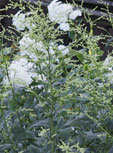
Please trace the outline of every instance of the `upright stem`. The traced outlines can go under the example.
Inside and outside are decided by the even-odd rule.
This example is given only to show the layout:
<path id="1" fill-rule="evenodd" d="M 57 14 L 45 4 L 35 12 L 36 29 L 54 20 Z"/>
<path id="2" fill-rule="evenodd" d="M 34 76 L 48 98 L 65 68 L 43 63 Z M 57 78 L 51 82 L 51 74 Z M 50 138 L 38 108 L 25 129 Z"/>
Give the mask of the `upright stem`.
<path id="1" fill-rule="evenodd" d="M 12 84 L 10 80 L 8 69 L 8 67 L 6 61 L 4 57 L 3 49 L 2 48 L 2 52 L 3 60 L 5 65 L 6 73 L 8 80 L 10 83 L 11 88 L 13 97 L 13 101 L 15 105 L 16 100 L 15 96 L 15 92 Z M 21 130 L 22 130 L 24 135 L 24 139 L 25 147 L 27 147 L 25 136 L 25 131 L 22 124 L 19 113 L 16 111 L 16 113 L 18 117 L 21 128 Z M 6 121 L 5 120 L 5 122 L 6 122 Z M 6 125 L 7 125 L 7 124 L 6 123 Z M 8 128 L 7 127 L 7 129 L 8 129 Z"/>
<path id="2" fill-rule="evenodd" d="M 13 141 L 10 137 L 10 135 L 7 124 L 7 121 L 4 114 L 4 110 L 1 109 L 2 115 L 4 120 L 6 132 L 7 132 L 7 135 L 9 143 L 11 143 L 12 148 L 14 152 L 15 153 L 17 153 L 15 145 Z"/>
<path id="3" fill-rule="evenodd" d="M 55 145 L 54 141 L 55 143 L 54 138 L 54 122 L 52 114 L 51 115 L 51 153 L 54 153 L 54 143 Z"/>
<path id="4" fill-rule="evenodd" d="M 6 132 L 7 132 L 8 138 L 9 143 L 11 143 L 12 148 L 15 153 L 17 153 L 15 145 L 13 141 L 10 137 L 10 134 L 8 130 L 7 121 L 5 117 L 4 110 L 2 108 L 3 102 L 2 100 L 1 109 L 2 115 L 4 120 Z M 5 65 L 6 74 L 8 78 L 9 81 L 10 79 L 8 73 L 8 69 L 7 64 L 5 60 L 3 50 L 1 45 L 1 49 L 3 61 Z M 3 37 L 2 39 L 2 45 L 3 43 Z"/>
<path id="5" fill-rule="evenodd" d="M 25 135 L 25 131 L 23 127 L 23 125 L 21 121 L 20 115 L 19 114 L 17 110 L 16 113 L 19 119 L 21 129 L 23 132 L 24 140 L 25 148 L 27 148 L 27 145 Z"/>
<path id="6" fill-rule="evenodd" d="M 50 128 L 51 140 L 51 153 L 55 153 L 55 144 L 54 133 L 55 135 L 54 130 L 54 115 L 53 117 L 54 109 L 54 103 L 53 98 L 54 100 L 53 94 L 54 96 L 53 91 L 52 84 L 52 80 L 51 76 L 52 78 L 51 69 L 51 59 L 49 51 L 48 51 L 49 65 L 48 69 L 49 67 L 49 79 L 50 83 L 51 95 L 51 111 L 50 118 L 51 124 Z"/>

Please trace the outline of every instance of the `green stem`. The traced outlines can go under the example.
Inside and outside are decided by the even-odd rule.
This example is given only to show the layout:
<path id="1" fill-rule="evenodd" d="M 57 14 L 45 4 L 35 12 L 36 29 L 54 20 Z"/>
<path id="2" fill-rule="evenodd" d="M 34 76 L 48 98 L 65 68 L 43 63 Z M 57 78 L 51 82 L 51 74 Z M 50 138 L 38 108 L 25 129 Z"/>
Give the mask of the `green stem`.
<path id="1" fill-rule="evenodd" d="M 54 153 L 54 143 L 55 145 L 54 136 L 54 119 L 51 113 L 51 153 Z"/>
<path id="2" fill-rule="evenodd" d="M 39 69 L 41 74 L 41 78 L 43 81 L 43 74 L 42 76 L 43 73 L 40 65 L 39 63 Z M 44 83 L 44 87 L 46 95 L 46 100 L 48 100 L 47 91 L 47 89 Z"/>
<path id="3" fill-rule="evenodd" d="M 52 80 L 51 76 L 52 78 L 51 69 L 51 57 L 49 51 L 48 51 L 49 65 L 48 70 L 49 68 L 49 79 L 50 83 L 51 95 L 51 110 L 50 119 L 51 123 L 50 130 L 51 137 L 50 135 L 51 139 L 51 153 L 54 153 L 55 151 L 55 142 L 54 133 L 55 135 L 54 130 L 54 115 L 53 117 L 54 109 L 54 103 L 53 98 L 54 100 L 54 95 L 52 85 Z"/>
<path id="4" fill-rule="evenodd" d="M 2 109 L 3 120 L 4 118 L 5 128 L 6 130 L 9 143 L 11 143 L 11 145 L 13 149 L 14 152 L 17 153 L 15 145 L 13 141 L 12 140 L 11 138 L 10 140 L 10 135 L 8 130 L 7 121 L 5 118 L 4 111 Z"/>
<path id="5" fill-rule="evenodd" d="M 14 152 L 17 153 L 15 146 L 15 145 L 12 139 L 10 139 L 10 134 L 8 130 L 7 121 L 5 117 L 4 110 L 2 108 L 3 102 L 2 100 L 1 109 L 2 114 L 5 124 L 5 128 L 7 133 L 9 144 L 10 142 Z M 10 79 L 8 73 L 8 69 L 7 64 L 5 60 L 3 50 L 1 45 L 1 49 L 3 61 L 5 65 L 6 73 L 6 74 L 8 78 L 9 81 Z M 2 45 L 3 43 L 3 37 L 2 39 Z"/>
<path id="6" fill-rule="evenodd" d="M 8 80 L 10 83 L 11 88 L 13 96 L 13 99 L 14 105 L 16 101 L 14 89 L 12 83 L 11 83 L 8 71 L 8 67 L 6 61 L 4 57 L 3 48 L 2 50 L 2 54 L 3 60 L 5 65 L 6 73 Z M 21 129 L 22 130 L 24 135 L 24 139 L 25 147 L 27 147 L 25 136 L 25 131 L 22 124 L 19 113 L 16 111 L 16 113 L 18 117 L 20 123 Z M 7 124 L 6 123 L 6 125 L 7 125 Z"/>
<path id="7" fill-rule="evenodd" d="M 17 110 L 16 113 L 18 117 L 20 123 L 21 131 L 23 131 L 24 140 L 25 148 L 27 148 L 27 145 L 25 135 L 25 131 L 23 127 L 23 125 L 21 121 L 20 115 L 19 114 Z"/>

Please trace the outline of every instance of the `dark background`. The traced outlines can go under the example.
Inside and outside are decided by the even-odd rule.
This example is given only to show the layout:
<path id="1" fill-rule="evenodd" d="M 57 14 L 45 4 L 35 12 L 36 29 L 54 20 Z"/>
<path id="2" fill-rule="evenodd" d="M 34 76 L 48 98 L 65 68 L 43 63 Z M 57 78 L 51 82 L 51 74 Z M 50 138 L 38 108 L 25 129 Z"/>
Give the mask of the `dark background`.
<path id="1" fill-rule="evenodd" d="M 98 0 L 84 0 L 84 5 L 83 3 L 84 8 L 88 8 L 89 10 L 90 11 L 96 7 L 96 10 L 94 11 L 93 12 L 92 20 L 96 19 L 98 17 L 102 16 L 103 8 L 105 8 L 103 4 L 102 3 L 98 3 Z M 113 30 L 109 22 L 105 20 L 100 20 L 95 24 L 97 25 L 93 28 L 94 32 L 94 35 L 100 35 L 101 33 L 106 34 L 106 33 L 105 30 L 110 33 L 113 37 Z M 0 27 L 0 31 L 2 31 L 2 26 L 4 26 L 7 30 L 9 25 L 10 27 L 12 24 L 11 18 L 3 18 L 2 20 L 2 16 L 6 15 L 15 14 L 18 10 L 19 9 L 14 10 L 16 9 L 9 9 L 6 11 L 0 11 L 0 25 L 3 25 L 1 26 Z M 107 56 L 108 52 L 111 52 L 112 51 L 112 47 L 108 46 L 107 47 L 103 44 L 102 40 L 101 42 L 99 42 L 100 47 L 104 52 L 102 58 L 103 59 Z M 53 0 L 42 0 L 42 6 L 44 10 L 45 13 L 47 13 L 47 5 Z M 9 1 L 10 0 L 0 0 L 0 9 L 2 9 L 6 6 L 8 5 Z M 109 5 L 109 9 L 112 13 L 113 11 L 113 4 L 112 0 L 104 0 L 105 3 L 106 1 Z M 4 40 L 4 41 L 8 46 L 12 45 L 12 42 L 11 42 Z M 81 0 L 76 0 L 74 1 L 78 4 L 81 4 Z M 31 1 L 31 3 L 33 3 L 38 0 L 25 0 L 27 1 Z M 72 0 L 68 0 L 68 2 L 72 3 Z M 99 29 L 101 28 L 99 28 L 99 27 L 101 27 L 106 30 Z M 62 0 L 62 2 L 66 2 L 66 0 Z M 19 0 L 14 0 L 14 2 L 16 2 Z M 104 40 L 105 43 L 108 40 Z M 6 33 L 7 35 L 9 34 L 7 33 Z"/>

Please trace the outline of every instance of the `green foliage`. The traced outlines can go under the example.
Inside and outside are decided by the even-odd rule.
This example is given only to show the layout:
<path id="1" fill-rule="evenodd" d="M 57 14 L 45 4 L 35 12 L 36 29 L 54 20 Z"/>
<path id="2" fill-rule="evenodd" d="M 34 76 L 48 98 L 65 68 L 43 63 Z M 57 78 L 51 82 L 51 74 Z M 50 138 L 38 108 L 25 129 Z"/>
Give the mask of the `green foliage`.
<path id="1" fill-rule="evenodd" d="M 98 41 L 104 39 L 104 36 L 94 36 L 92 30 L 88 31 L 83 24 L 78 22 L 74 24 L 71 23 L 71 28 L 68 34 L 72 40 L 69 44 L 69 54 L 63 56 L 61 51 L 58 48 L 58 43 L 62 44 L 64 40 L 60 37 L 66 33 L 59 30 L 59 27 L 55 28 L 56 23 L 52 23 L 42 10 L 39 1 L 35 5 L 26 5 L 31 13 L 29 17 L 29 23 L 33 23 L 34 25 L 30 31 L 27 28 L 23 31 L 19 31 L 13 27 L 9 31 L 15 46 L 7 48 L 1 43 L 0 62 L 0 137 L 0 152 L 7 153 L 82 153 L 111 153 L 113 149 L 113 129 L 112 131 L 113 123 L 113 111 L 112 107 L 113 103 L 113 84 L 112 79 L 106 76 L 107 72 L 110 73 L 108 69 L 110 64 L 104 64 L 100 59 L 102 52 L 98 45 Z M 37 42 L 42 41 L 47 49 L 47 55 L 32 46 L 29 46 L 30 53 L 34 53 L 38 60 L 29 59 L 29 56 L 25 56 L 29 61 L 35 63 L 35 70 L 38 75 L 42 75 L 40 79 L 35 78 L 29 86 L 18 88 L 10 78 L 8 67 L 13 60 L 21 58 L 20 57 L 18 52 L 15 56 L 14 52 L 19 50 L 19 42 L 24 35 L 29 33 L 30 37 Z M 12 3 L 8 7 L 19 8 L 24 11 L 25 11 L 24 3 Z M 49 46 L 51 41 L 54 42 L 54 47 L 55 55 L 50 55 Z M 4 36 L 5 28 L 1 33 L 0 37 L 2 41 L 4 37 L 8 39 L 10 37 Z M 4 84 L 4 77 L 7 76 L 9 84 L 8 85 Z M 87 14 L 87 22 L 91 21 L 90 15 Z M 18 31 L 19 35 L 15 38 Z M 43 63 L 47 66 L 42 67 Z M 41 89 L 39 85 L 43 85 Z M 46 82 L 44 79 L 46 76 Z"/>

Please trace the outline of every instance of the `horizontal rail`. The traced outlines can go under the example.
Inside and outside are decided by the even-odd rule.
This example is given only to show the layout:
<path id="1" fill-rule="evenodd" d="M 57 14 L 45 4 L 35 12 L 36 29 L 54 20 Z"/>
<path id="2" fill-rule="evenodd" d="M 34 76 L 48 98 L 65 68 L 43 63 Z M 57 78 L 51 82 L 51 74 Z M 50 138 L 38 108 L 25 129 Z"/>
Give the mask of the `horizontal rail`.
<path id="1" fill-rule="evenodd" d="M 113 2 L 109 1 L 102 0 L 104 1 L 102 2 L 98 0 L 84 0 L 83 2 L 85 3 L 97 5 L 104 5 L 104 3 L 105 3 L 110 6 L 113 6 Z M 77 2 L 82 2 L 82 0 L 74 0 Z"/>

